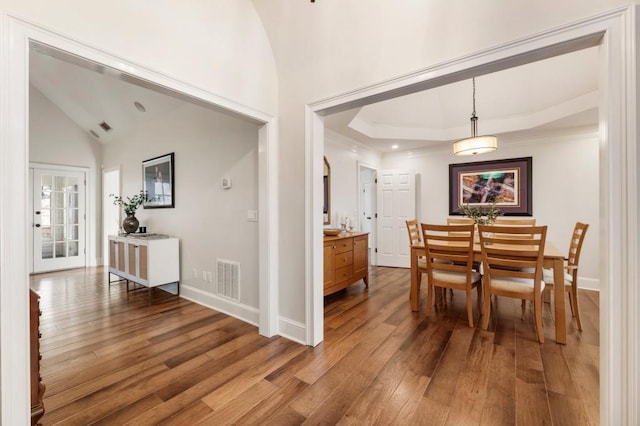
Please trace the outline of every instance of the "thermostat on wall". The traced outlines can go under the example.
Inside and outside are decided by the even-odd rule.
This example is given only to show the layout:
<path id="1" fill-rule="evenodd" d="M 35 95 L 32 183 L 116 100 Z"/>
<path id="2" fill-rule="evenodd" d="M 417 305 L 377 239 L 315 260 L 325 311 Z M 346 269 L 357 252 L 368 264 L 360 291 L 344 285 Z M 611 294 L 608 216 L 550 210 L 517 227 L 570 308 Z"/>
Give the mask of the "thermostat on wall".
<path id="1" fill-rule="evenodd" d="M 231 179 L 229 178 L 222 178 L 221 183 L 221 188 L 226 189 L 232 188 L 231 187 Z"/>

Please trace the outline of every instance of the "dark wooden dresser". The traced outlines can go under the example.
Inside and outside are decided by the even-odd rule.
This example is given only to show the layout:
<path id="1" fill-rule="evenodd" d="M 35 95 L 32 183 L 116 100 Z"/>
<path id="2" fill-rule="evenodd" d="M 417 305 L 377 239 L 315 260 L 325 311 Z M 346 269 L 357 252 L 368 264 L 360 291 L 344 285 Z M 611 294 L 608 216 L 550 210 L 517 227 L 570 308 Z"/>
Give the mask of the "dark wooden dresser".
<path id="1" fill-rule="evenodd" d="M 39 340 L 41 336 L 39 331 L 40 317 L 41 313 L 39 307 L 39 297 L 36 292 L 30 289 L 30 382 L 31 423 L 31 425 L 37 425 L 39 420 L 44 414 L 43 394 L 45 390 L 45 386 L 42 382 L 40 374 L 40 362 L 41 358 Z"/>

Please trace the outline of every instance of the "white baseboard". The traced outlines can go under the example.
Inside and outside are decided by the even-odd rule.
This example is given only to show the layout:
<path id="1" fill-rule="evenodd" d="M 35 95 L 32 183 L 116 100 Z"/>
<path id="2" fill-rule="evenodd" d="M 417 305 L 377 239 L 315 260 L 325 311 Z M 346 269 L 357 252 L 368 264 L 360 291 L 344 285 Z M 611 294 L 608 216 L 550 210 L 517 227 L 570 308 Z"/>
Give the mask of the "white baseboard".
<path id="1" fill-rule="evenodd" d="M 582 289 L 598 291 L 600 291 L 600 280 L 595 278 L 587 278 L 579 277 L 578 280 L 578 287 Z"/>
<path id="2" fill-rule="evenodd" d="M 279 317 L 278 331 L 280 336 L 301 344 L 306 345 L 306 328 L 305 324 L 283 317 Z"/>
<path id="3" fill-rule="evenodd" d="M 180 289 L 180 296 L 195 303 L 202 305 L 226 314 L 255 326 L 259 326 L 259 311 L 257 308 L 239 303 L 233 301 L 188 285 L 181 284 Z M 284 317 L 280 317 L 278 335 L 295 342 L 306 345 L 306 328 L 304 324 Z"/>
<path id="4" fill-rule="evenodd" d="M 255 326 L 259 326 L 259 311 L 257 308 L 239 303 L 190 286 L 181 284 L 180 287 L 180 296 L 195 303 L 202 305 L 226 314 Z"/>

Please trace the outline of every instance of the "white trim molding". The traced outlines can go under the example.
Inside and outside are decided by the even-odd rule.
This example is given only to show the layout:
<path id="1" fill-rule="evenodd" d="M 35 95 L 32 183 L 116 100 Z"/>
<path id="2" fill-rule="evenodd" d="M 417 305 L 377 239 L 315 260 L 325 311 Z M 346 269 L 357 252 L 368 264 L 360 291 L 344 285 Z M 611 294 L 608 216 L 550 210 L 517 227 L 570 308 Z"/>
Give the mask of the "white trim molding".
<path id="1" fill-rule="evenodd" d="M 260 181 L 259 193 L 259 318 L 259 333 L 270 337 L 277 333 L 278 294 L 277 290 L 279 255 L 278 247 L 277 170 L 277 117 L 238 103 L 169 76 L 161 72 L 131 62 L 112 53 L 3 12 L 0 16 L 0 233 L 0 359 L 0 423 L 8 425 L 27 424 L 30 412 L 29 395 L 29 342 L 28 292 L 29 284 L 27 265 L 28 159 L 28 117 L 29 49 L 32 42 L 39 44 L 39 48 L 48 49 L 61 55 L 70 55 L 89 60 L 123 72 L 144 84 L 154 84 L 176 93 L 188 100 L 239 116 L 262 126 L 258 132 Z"/>
<path id="2" fill-rule="evenodd" d="M 305 155 L 306 247 L 307 344 L 316 346 L 322 339 L 323 316 L 322 279 L 322 221 L 319 214 L 322 204 L 322 190 L 323 116 L 508 68 L 594 46 L 600 46 L 601 75 L 599 108 L 600 114 L 599 136 L 601 143 L 600 231 L 599 240 L 601 257 L 600 290 L 600 423 L 608 425 L 631 425 L 640 423 L 640 314 L 639 252 L 638 169 L 638 102 L 640 98 L 638 83 L 638 5 L 630 5 L 456 59 L 307 105 L 306 110 Z"/>
<path id="3" fill-rule="evenodd" d="M 305 324 L 293 320 L 285 317 L 280 317 L 279 322 L 279 335 L 283 337 L 293 341 L 304 345 L 306 337 L 306 329 Z"/>
<path id="4" fill-rule="evenodd" d="M 182 284 L 180 287 L 180 297 L 184 298 L 193 302 L 226 314 L 255 326 L 259 325 L 259 310 L 254 307 L 221 297 L 214 294 L 188 285 Z"/>

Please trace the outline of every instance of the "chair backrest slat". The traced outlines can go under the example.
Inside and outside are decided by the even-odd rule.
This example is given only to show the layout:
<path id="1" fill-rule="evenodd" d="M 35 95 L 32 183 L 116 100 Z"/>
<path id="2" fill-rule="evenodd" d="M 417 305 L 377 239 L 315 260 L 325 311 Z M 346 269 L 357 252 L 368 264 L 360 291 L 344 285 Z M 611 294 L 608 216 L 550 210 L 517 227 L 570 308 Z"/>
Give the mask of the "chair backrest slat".
<path id="1" fill-rule="evenodd" d="M 574 228 L 569 249 L 568 260 L 568 265 L 578 267 L 581 250 L 584 240 L 584 238 L 588 229 L 589 225 L 579 222 L 577 222 Z"/>
<path id="2" fill-rule="evenodd" d="M 492 225 L 499 226 L 519 227 L 526 226 L 536 226 L 536 218 L 523 218 L 517 219 L 511 218 L 497 217 Z M 509 238 L 514 239 L 527 238 L 531 236 L 526 235 L 510 235 Z"/>
<path id="3" fill-rule="evenodd" d="M 466 217 L 456 217 L 452 218 L 450 217 L 448 218 L 447 219 L 447 225 L 475 225 L 475 223 L 473 219 Z M 456 235 L 455 231 L 452 231 L 452 235 Z M 460 236 L 464 237 L 464 233 Z"/>
<path id="4" fill-rule="evenodd" d="M 421 238 L 421 234 L 419 226 L 417 220 L 413 219 L 414 220 L 407 220 L 406 223 L 409 237 L 409 241 L 411 245 L 419 244 L 422 242 Z"/>

